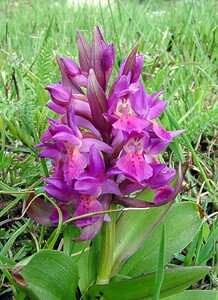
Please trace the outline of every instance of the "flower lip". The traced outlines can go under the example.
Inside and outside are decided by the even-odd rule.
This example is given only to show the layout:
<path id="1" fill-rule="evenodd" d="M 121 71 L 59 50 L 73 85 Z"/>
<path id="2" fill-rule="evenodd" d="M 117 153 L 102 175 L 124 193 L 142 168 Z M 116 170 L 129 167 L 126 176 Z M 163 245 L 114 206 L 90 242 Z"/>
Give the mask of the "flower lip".
<path id="1" fill-rule="evenodd" d="M 138 137 L 133 137 L 133 139 L 132 137 L 124 147 L 124 149 L 127 153 L 142 154 L 144 146 L 144 143 L 142 138 Z"/>
<path id="2" fill-rule="evenodd" d="M 101 203 L 97 200 L 95 196 L 88 195 L 84 194 L 83 193 L 80 197 L 80 203 L 76 211 L 75 212 L 74 217 L 83 215 L 89 213 L 93 212 L 97 212 L 102 211 L 102 207 Z M 99 216 L 100 215 L 96 215 L 88 217 L 76 221 L 74 222 L 77 226 L 82 227 L 89 225 L 98 220 Z"/>
<path id="3" fill-rule="evenodd" d="M 115 115 L 117 115 L 119 117 L 123 115 L 127 115 L 132 113 L 132 110 L 131 105 L 129 99 L 125 98 L 122 98 L 118 100 L 116 108 Z"/>

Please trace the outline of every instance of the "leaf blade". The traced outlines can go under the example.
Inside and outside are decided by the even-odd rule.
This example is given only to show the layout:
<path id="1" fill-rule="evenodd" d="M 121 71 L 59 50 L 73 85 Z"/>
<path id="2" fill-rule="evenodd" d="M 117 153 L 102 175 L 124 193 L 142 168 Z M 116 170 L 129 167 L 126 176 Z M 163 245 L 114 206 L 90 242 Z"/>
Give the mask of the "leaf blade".
<path id="1" fill-rule="evenodd" d="M 181 203 L 175 203 L 168 212 L 165 217 L 166 231 L 165 259 L 165 263 L 169 262 L 173 258 L 174 254 L 179 252 L 188 245 L 199 230 L 202 223 L 202 221 L 200 218 L 197 204 L 190 202 L 185 202 Z M 136 276 L 142 273 L 151 272 L 155 271 L 157 266 L 158 256 L 158 247 L 161 234 L 161 224 L 159 224 L 153 232 L 138 250 L 135 254 L 128 259 L 119 272 L 120 274 L 130 276 Z"/>
<path id="2" fill-rule="evenodd" d="M 128 299 L 135 300 L 141 299 L 148 300 L 152 300 L 153 294 L 153 289 L 155 281 L 155 273 L 151 273 L 143 276 L 136 277 L 132 279 L 116 283 L 112 283 L 107 285 L 100 285 L 92 286 L 89 290 L 90 295 L 90 299 L 95 299 L 99 296 L 106 300 L 124 300 Z M 169 269 L 165 270 L 164 275 L 164 280 L 161 288 L 160 297 L 162 298 L 170 296 L 183 291 L 192 284 L 196 282 L 203 277 L 209 272 L 210 268 L 204 266 L 202 267 L 186 267 L 181 268 Z"/>
<path id="3" fill-rule="evenodd" d="M 19 267 L 15 268 L 12 274 L 15 281 L 21 288 L 24 292 L 34 300 L 41 300 L 45 299 L 50 300 L 62 300 L 67 299 L 71 295 L 72 297 L 76 295 L 76 291 L 78 284 L 78 279 L 79 279 L 77 267 L 72 258 L 69 257 L 63 253 L 58 251 L 50 250 L 41 250 L 35 254 L 31 260 L 22 268 L 19 264 Z"/>

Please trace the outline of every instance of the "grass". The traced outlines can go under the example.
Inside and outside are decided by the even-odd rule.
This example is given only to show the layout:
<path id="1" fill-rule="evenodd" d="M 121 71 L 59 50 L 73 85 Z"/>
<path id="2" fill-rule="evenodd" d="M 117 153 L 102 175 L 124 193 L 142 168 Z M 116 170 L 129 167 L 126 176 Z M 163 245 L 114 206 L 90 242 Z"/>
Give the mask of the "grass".
<path id="1" fill-rule="evenodd" d="M 164 98 L 169 101 L 168 109 L 160 120 L 169 131 L 180 128 L 186 129 L 186 133 L 175 139 L 167 153 L 171 166 L 178 160 L 190 160 L 190 166 L 179 201 L 194 201 L 200 204 L 209 218 L 191 244 L 186 249 L 186 255 L 178 253 L 178 258 L 187 265 L 210 262 L 213 267 L 213 274 L 216 273 L 215 255 L 217 255 L 215 241 L 217 234 L 217 222 L 215 218 L 217 210 L 217 181 L 218 177 L 217 164 L 217 132 L 218 126 L 217 75 L 217 42 L 218 38 L 217 15 L 218 2 L 214 0 L 184 1 L 145 1 L 126 1 L 116 0 L 94 6 L 68 6 L 64 0 L 54 1 L 31 0 L 13 1 L 0 1 L 0 130 L 1 134 L 0 169 L 1 173 L 0 190 L 0 216 L 2 223 L 0 234 L 0 262 L 11 265 L 37 250 L 43 239 L 44 229 L 31 223 L 24 217 L 20 218 L 22 205 L 30 190 L 37 188 L 41 191 L 40 178 L 47 174 L 46 162 L 37 160 L 37 153 L 33 146 L 38 143 L 39 139 L 47 125 L 46 115 L 53 115 L 44 105 L 48 99 L 43 86 L 60 81 L 55 59 L 55 55 L 77 59 L 76 29 L 80 29 L 85 36 L 90 41 L 90 33 L 96 24 L 102 28 L 107 42 L 113 41 L 117 50 L 115 69 L 117 69 L 124 55 L 127 55 L 132 47 L 139 43 L 139 52 L 146 56 L 142 75 L 148 94 L 165 89 Z M 11 280 L 9 270 L 3 269 L 2 280 Z M 217 285 L 215 276 L 211 275 L 209 282 L 210 288 Z M 2 295 L 13 288 L 5 285 Z M 19 247 L 15 246 L 15 239 L 19 240 Z"/>

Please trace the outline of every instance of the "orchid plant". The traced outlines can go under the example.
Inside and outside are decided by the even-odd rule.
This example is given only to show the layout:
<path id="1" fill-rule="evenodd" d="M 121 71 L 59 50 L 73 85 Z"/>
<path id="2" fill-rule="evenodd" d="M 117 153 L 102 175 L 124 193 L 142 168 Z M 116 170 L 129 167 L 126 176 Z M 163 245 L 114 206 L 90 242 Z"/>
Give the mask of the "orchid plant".
<path id="1" fill-rule="evenodd" d="M 48 195 L 57 200 L 65 221 L 73 216 L 81 216 L 88 213 L 98 212 L 107 209 L 112 204 L 120 204 L 130 207 L 148 207 L 162 205 L 175 198 L 181 185 L 181 180 L 178 181 L 178 186 L 174 189 L 169 185 L 177 172 L 159 161 L 158 156 L 169 144 L 175 136 L 184 131 L 167 132 L 156 120 L 167 105 L 167 101 L 158 99 L 164 90 L 148 96 L 140 79 L 143 63 L 143 55 L 137 55 L 138 46 L 135 47 L 120 68 L 118 76 L 109 88 L 108 85 L 114 64 L 115 52 L 113 44 L 107 45 L 100 30 L 97 26 L 93 32 L 93 44 L 91 48 L 80 32 L 78 42 L 80 67 L 75 62 L 67 58 L 57 58 L 62 77 L 62 83 L 49 85 L 45 88 L 50 92 L 51 101 L 46 105 L 59 115 L 58 120 L 48 118 L 50 125 L 41 138 L 41 143 L 35 148 L 45 148 L 39 153 L 40 157 L 52 159 L 53 175 L 45 179 L 46 185 L 45 190 Z M 87 217 L 74 222 L 82 229 L 79 241 L 91 239 L 98 234 L 103 222 L 110 222 L 110 217 L 106 214 Z M 145 189 L 154 191 L 154 199 L 152 203 L 129 198 L 130 193 Z M 49 217 L 54 223 L 59 221 L 57 209 L 54 208 Z"/>
<path id="2" fill-rule="evenodd" d="M 31 259 L 19 274 L 25 282 L 22 287 L 34 299 L 153 299 L 169 296 L 182 291 L 191 284 L 208 273 L 208 268 L 187 270 L 182 268 L 166 272 L 160 266 L 172 259 L 174 252 L 179 251 L 191 241 L 191 237 L 181 229 L 181 224 L 176 225 L 176 218 L 187 213 L 187 222 L 195 220 L 193 227 L 194 233 L 202 223 L 195 203 L 179 203 L 175 209 L 173 203 L 180 189 L 187 164 L 179 164 L 177 172 L 161 159 L 159 154 L 184 130 L 166 131 L 157 120 L 167 105 L 167 101 L 158 99 L 165 91 L 156 92 L 150 96 L 146 91 L 140 77 L 143 65 L 144 57 L 138 54 L 138 44 L 124 60 L 116 77 L 111 76 L 115 60 L 115 49 L 112 43 L 107 45 L 100 29 L 95 27 L 92 34 L 92 46 L 87 42 L 82 33 L 78 31 L 79 64 L 68 58 L 56 57 L 62 78 L 60 82 L 46 87 L 50 94 L 50 101 L 46 106 L 58 115 L 56 119 L 48 118 L 49 126 L 41 138 L 41 143 L 35 146 L 39 151 L 39 158 L 49 158 L 52 163 L 48 178 L 44 178 L 44 190 L 53 202 L 47 202 L 37 196 L 29 198 L 27 214 L 31 218 L 42 225 L 51 226 L 62 226 L 67 230 L 66 224 L 73 229 L 69 238 L 73 244 L 86 245 L 85 250 L 81 247 L 78 257 L 71 252 L 66 254 L 74 257 L 60 257 L 62 262 L 58 263 L 60 252 L 45 250 Z M 28 277 L 31 272 L 31 268 L 46 264 L 45 259 L 51 265 L 50 255 L 58 261 L 53 276 L 62 267 L 62 273 L 65 283 L 61 284 L 56 283 L 60 295 L 48 296 L 37 287 L 34 280 Z M 168 246 L 166 227 L 173 222 L 177 230 L 175 235 L 182 234 L 185 241 L 175 247 L 171 241 Z M 149 238 L 156 232 L 156 240 L 151 240 L 156 246 L 159 264 L 146 250 L 149 244 Z M 145 259 L 146 255 L 156 261 L 150 269 L 146 267 Z M 89 268 L 88 273 L 92 275 L 84 274 L 84 268 Z M 75 228 L 79 228 L 79 237 L 75 233 Z M 164 275 L 159 280 L 158 272 Z M 64 288 L 67 282 L 72 286 Z M 19 284 L 15 273 L 14 279 Z M 139 269 L 135 273 L 134 268 Z"/>

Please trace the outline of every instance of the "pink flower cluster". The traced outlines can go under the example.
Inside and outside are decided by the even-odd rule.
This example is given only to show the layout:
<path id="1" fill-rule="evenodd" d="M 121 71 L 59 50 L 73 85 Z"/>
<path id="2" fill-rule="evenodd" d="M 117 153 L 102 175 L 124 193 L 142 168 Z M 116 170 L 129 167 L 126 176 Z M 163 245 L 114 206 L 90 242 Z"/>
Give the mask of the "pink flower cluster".
<path id="1" fill-rule="evenodd" d="M 46 87 L 50 94 L 51 100 L 46 106 L 58 114 L 58 120 L 48 118 L 50 125 L 41 138 L 41 144 L 35 147 L 44 149 L 39 153 L 40 157 L 51 159 L 53 167 L 52 176 L 44 180 L 47 184 L 44 188 L 47 194 L 57 200 L 65 221 L 71 217 L 104 210 L 112 203 L 118 203 L 128 206 L 148 207 L 162 205 L 175 198 L 179 188 L 173 189 L 170 185 L 177 171 L 158 161 L 158 156 L 181 131 L 166 131 L 156 120 L 167 105 L 167 101 L 157 99 L 164 91 L 148 95 L 145 90 L 140 78 L 144 59 L 142 55 L 137 55 L 138 46 L 133 49 L 121 66 L 117 77 L 109 86 L 115 55 L 113 44 L 106 44 L 100 29 L 96 27 L 93 31 L 91 47 L 79 31 L 78 36 L 79 65 L 74 61 L 67 58 L 57 58 L 58 63 L 62 77 L 61 83 L 53 84 Z M 99 231 L 103 221 L 110 222 L 110 217 L 106 214 L 88 217 L 75 221 L 76 225 L 82 228 L 80 240 L 92 239 Z M 132 193 L 145 188 L 154 191 L 154 199 L 153 203 L 138 200 L 128 196 Z M 59 222 L 58 211 L 54 208 L 49 217 L 52 222 Z"/>

